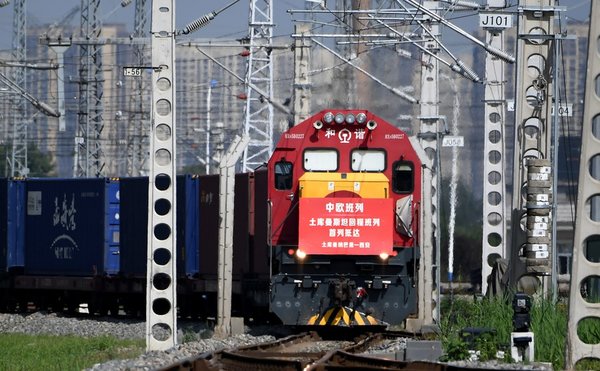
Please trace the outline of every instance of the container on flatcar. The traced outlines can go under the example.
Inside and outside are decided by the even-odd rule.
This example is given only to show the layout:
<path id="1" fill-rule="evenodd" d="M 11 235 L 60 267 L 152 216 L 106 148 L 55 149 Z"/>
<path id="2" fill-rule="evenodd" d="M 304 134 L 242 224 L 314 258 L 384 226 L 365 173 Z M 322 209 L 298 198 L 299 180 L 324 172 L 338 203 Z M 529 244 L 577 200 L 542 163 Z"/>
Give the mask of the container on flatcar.
<path id="1" fill-rule="evenodd" d="M 199 225 L 199 234 L 201 237 L 199 244 L 199 277 L 205 280 L 216 280 L 218 265 L 219 218 L 219 175 L 207 175 L 202 177 L 200 185 L 199 212 L 201 222 Z"/>
<path id="2" fill-rule="evenodd" d="M 183 276 L 192 277 L 198 273 L 199 255 L 198 247 L 199 243 L 199 225 L 200 221 L 199 208 L 199 190 L 201 181 L 197 176 L 191 175 L 181 175 L 177 177 L 177 190 L 176 194 L 177 200 L 177 228 L 178 272 L 178 276 Z"/>
<path id="3" fill-rule="evenodd" d="M 7 270 L 8 241 L 7 234 L 7 227 L 9 202 L 7 189 L 8 187 L 8 181 L 5 177 L 0 180 L 0 278 Z"/>
<path id="4" fill-rule="evenodd" d="M 6 262 L 8 271 L 17 271 L 22 270 L 24 263 L 25 227 L 25 182 L 22 180 L 8 180 L 6 186 L 6 207 L 2 207 L 3 213 L 6 209 L 6 223 L 2 219 L 2 225 L 6 227 L 6 237 L 5 241 L 7 241 Z"/>
<path id="5" fill-rule="evenodd" d="M 128 276 L 142 277 L 146 275 L 148 209 L 148 177 L 135 177 L 133 178 L 122 178 L 120 183 L 121 193 L 121 272 Z M 181 175 L 176 178 L 177 196 L 176 212 L 177 216 L 177 234 L 176 238 L 177 248 L 177 273 L 179 277 L 196 275 L 198 271 L 198 228 L 200 217 L 198 208 L 200 179 L 190 175 Z"/>
<path id="6" fill-rule="evenodd" d="M 217 280 L 219 241 L 219 223 L 220 219 L 219 210 L 219 176 L 215 175 L 203 176 L 200 189 L 200 213 L 202 222 L 200 226 L 200 273 L 202 277 L 211 280 Z M 250 270 L 248 248 L 249 244 L 250 210 L 251 191 L 249 187 L 249 173 L 242 173 L 235 176 L 234 200 L 233 269 L 234 280 L 238 282 L 242 275 Z"/>
<path id="7" fill-rule="evenodd" d="M 25 226 L 26 230 L 25 249 L 25 266 L 24 270 L 26 274 L 76 276 L 86 276 L 108 274 L 116 274 L 119 269 L 119 221 L 118 210 L 119 186 L 117 181 L 101 178 L 93 179 L 30 179 L 26 181 L 26 205 Z"/>
<path id="8" fill-rule="evenodd" d="M 269 279 L 271 265 L 270 260 L 270 253 L 267 240 L 268 232 L 268 174 L 266 170 L 259 170 L 254 173 L 249 187 L 252 198 L 250 201 L 251 204 L 250 209 L 254 211 L 251 215 L 251 223 L 249 231 L 250 241 L 248 249 L 249 268 L 248 272 L 257 278 L 262 279 L 264 278 Z"/>
<path id="9" fill-rule="evenodd" d="M 148 177 L 120 178 L 120 193 L 121 197 L 120 212 L 121 227 L 120 232 L 121 249 L 120 254 L 120 266 L 121 272 L 129 276 L 144 276 L 146 272 L 147 242 L 148 202 Z"/>
<path id="10" fill-rule="evenodd" d="M 24 239 L 25 235 L 24 224 L 24 191 L 25 189 L 23 180 L 17 180 L 2 178 L 0 181 L 0 275 L 9 271 L 23 267 L 24 259 L 23 255 L 24 251 Z"/>
<path id="11" fill-rule="evenodd" d="M 234 200 L 233 255 L 232 280 L 233 310 L 235 315 L 254 316 L 269 305 L 267 298 L 270 266 L 268 248 L 266 244 L 267 233 L 266 170 L 258 175 L 258 190 L 256 174 L 242 173 L 235 176 Z M 218 269 L 220 205 L 219 194 L 219 175 L 214 175 L 202 176 L 200 192 L 200 213 L 201 217 L 199 255 L 200 257 L 199 290 L 209 295 L 216 294 L 217 288 Z"/>

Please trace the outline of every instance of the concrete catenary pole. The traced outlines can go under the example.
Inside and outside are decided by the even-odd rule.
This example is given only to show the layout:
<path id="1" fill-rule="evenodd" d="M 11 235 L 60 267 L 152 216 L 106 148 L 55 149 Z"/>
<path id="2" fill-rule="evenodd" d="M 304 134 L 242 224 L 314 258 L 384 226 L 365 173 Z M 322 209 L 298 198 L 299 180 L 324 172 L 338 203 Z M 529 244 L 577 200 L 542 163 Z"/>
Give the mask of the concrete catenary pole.
<path id="1" fill-rule="evenodd" d="M 511 286 L 520 291 L 535 291 L 539 285 L 538 276 L 550 275 L 553 257 L 549 255 L 552 237 L 550 218 L 555 217 L 551 211 L 552 185 L 552 174 L 558 169 L 552 169 L 550 164 L 552 143 L 551 114 L 553 95 L 552 77 L 553 63 L 551 50 L 556 46 L 554 31 L 554 23 L 556 8 L 553 0 L 542 3 L 537 0 L 520 0 L 519 5 L 517 53 L 519 60 L 517 64 L 515 103 L 515 122 L 511 224 L 511 247 L 509 273 Z"/>
<path id="2" fill-rule="evenodd" d="M 150 145 L 151 164 L 149 182 L 147 273 L 146 328 L 146 338 L 147 350 L 165 350 L 176 345 L 177 326 L 176 293 L 176 129 L 175 120 L 176 116 L 175 35 L 175 0 L 152 0 L 152 20 L 151 24 L 152 56 L 152 126 Z"/>
<path id="3" fill-rule="evenodd" d="M 587 79 L 586 77 L 582 134 L 582 142 L 578 188 L 577 209 L 571 276 L 569 307 L 567 358 L 565 365 L 567 369 L 573 369 L 578 361 L 585 358 L 600 359 L 600 346 L 579 337 L 580 328 L 588 323 L 597 323 L 600 318 L 600 310 L 598 304 L 600 300 L 600 281 L 598 274 L 600 263 L 600 238 L 598 234 L 598 224 L 600 220 L 600 43 L 600 21 L 600 2 L 591 0 L 590 25 L 588 41 Z"/>
<path id="4" fill-rule="evenodd" d="M 439 147 L 441 140 L 443 122 L 439 114 L 439 64 L 438 59 L 434 57 L 439 51 L 439 45 L 436 40 L 440 38 L 440 31 L 439 24 L 431 18 L 430 22 L 424 22 L 422 27 L 428 27 L 428 30 L 423 32 L 425 38 L 429 39 L 423 45 L 431 54 L 422 53 L 421 60 L 421 75 L 420 122 L 419 135 L 420 143 L 428 157 L 429 162 L 427 166 L 433 169 L 431 183 L 432 206 L 431 215 L 432 232 L 435 240 L 435 251 L 431 268 L 434 280 L 431 293 L 425 293 L 431 296 L 431 302 L 436 303 L 432 308 L 435 313 L 425 313 L 425 323 L 429 323 L 433 320 L 439 321 L 439 308 L 440 256 L 439 207 L 439 189 L 441 178 L 439 159 Z M 438 1 L 424 1 L 423 7 L 437 13 Z M 432 34 L 435 38 L 428 38 Z"/>
<path id="5" fill-rule="evenodd" d="M 251 139 L 246 134 L 242 137 L 236 136 L 221 161 L 219 165 L 220 184 L 219 189 L 219 213 L 220 217 L 219 230 L 218 269 L 217 317 L 217 324 L 215 328 L 215 335 L 222 338 L 227 337 L 232 335 L 232 319 L 231 315 L 232 293 L 233 244 L 234 214 L 234 197 L 236 165 Z"/>
<path id="6" fill-rule="evenodd" d="M 484 144 L 483 193 L 484 197 L 483 204 L 482 272 L 481 291 L 484 295 L 488 290 L 487 277 L 492 273 L 492 266 L 497 258 L 507 258 L 506 249 L 505 184 L 506 184 L 504 168 L 505 160 L 505 134 L 506 114 L 504 61 L 487 52 L 485 61 L 484 130 Z M 504 30 L 509 24 L 500 22 L 481 22 L 490 24 L 486 29 L 487 42 L 493 47 L 499 49 L 504 47 Z M 498 9 L 505 8 L 505 0 L 488 0 L 487 5 L 494 15 L 498 14 Z M 512 19 L 512 15 L 506 14 L 501 19 Z"/>
<path id="7" fill-rule="evenodd" d="M 310 39 L 304 37 L 295 39 L 294 52 L 294 114 L 294 126 L 308 118 L 311 112 L 311 107 L 310 105 L 312 93 L 311 92 L 312 88 L 310 76 L 311 50 Z M 310 32 L 310 25 L 306 24 L 300 24 L 295 27 L 296 34 L 303 34 Z"/>

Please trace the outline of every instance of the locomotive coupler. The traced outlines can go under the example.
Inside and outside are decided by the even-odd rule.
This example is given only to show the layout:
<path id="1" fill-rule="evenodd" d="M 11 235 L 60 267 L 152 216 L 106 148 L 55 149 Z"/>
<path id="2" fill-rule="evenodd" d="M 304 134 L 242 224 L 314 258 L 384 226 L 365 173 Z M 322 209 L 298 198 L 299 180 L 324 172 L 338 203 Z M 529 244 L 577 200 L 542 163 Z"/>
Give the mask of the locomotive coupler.
<path id="1" fill-rule="evenodd" d="M 351 291 L 351 287 L 354 286 L 354 283 L 347 279 L 336 279 L 329 284 L 332 286 L 332 296 L 333 301 L 341 305 L 342 305 L 351 301 L 352 297 Z"/>

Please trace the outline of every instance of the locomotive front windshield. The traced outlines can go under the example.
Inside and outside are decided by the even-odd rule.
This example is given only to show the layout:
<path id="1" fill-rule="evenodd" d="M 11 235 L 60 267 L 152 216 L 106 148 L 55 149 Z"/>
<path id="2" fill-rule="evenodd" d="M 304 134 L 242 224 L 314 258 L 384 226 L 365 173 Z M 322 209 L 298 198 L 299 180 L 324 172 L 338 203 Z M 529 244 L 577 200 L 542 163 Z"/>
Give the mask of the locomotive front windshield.
<path id="1" fill-rule="evenodd" d="M 338 169 L 338 154 L 337 150 L 333 149 L 320 149 L 306 149 L 304 152 L 303 161 L 304 171 L 310 171 L 320 172 L 337 171 Z"/>
<path id="2" fill-rule="evenodd" d="M 375 149 L 358 149 L 352 151 L 351 156 L 351 167 L 352 171 L 359 172 L 381 172 L 385 170 L 386 158 L 386 154 L 384 150 Z"/>

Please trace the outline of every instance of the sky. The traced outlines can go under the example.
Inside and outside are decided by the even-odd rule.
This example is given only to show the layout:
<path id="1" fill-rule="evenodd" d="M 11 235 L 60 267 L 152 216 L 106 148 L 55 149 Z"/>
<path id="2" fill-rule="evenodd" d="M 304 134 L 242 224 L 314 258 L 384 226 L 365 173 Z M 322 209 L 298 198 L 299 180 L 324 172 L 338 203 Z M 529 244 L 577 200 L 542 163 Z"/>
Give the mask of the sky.
<path id="1" fill-rule="evenodd" d="M 248 27 L 249 0 L 241 0 L 218 16 L 206 26 L 193 34 L 194 38 L 221 37 L 228 37 L 235 38 L 247 35 Z M 60 20 L 74 7 L 80 5 L 80 0 L 27 0 L 26 11 L 28 25 L 37 25 L 50 24 Z M 233 0 L 177 0 L 175 7 L 176 29 L 182 29 L 189 23 L 212 11 L 218 10 Z M 135 0 L 125 9 L 120 6 L 121 0 L 100 0 L 100 18 L 107 23 L 127 23 L 129 31 L 133 28 L 135 5 Z M 290 15 L 285 10 L 293 8 L 301 10 L 304 6 L 304 0 L 273 0 L 274 20 L 277 26 L 274 32 L 275 35 L 290 34 L 293 28 Z M 14 0 L 10 0 L 12 4 L 0 9 L 0 50 L 10 49 L 12 44 L 13 10 Z M 71 24 L 80 25 L 80 16 L 78 12 L 71 20 Z M 148 8 L 152 0 L 147 0 Z"/>
<path id="2" fill-rule="evenodd" d="M 206 26 L 193 34 L 193 38 L 212 38 L 216 37 L 231 38 L 239 38 L 247 35 L 248 31 L 249 0 L 242 0 L 218 16 Z M 27 0 L 26 11 L 28 25 L 41 25 L 54 23 L 60 20 L 74 7 L 80 5 L 80 0 Z M 210 12 L 221 8 L 232 0 L 177 0 L 175 7 L 176 23 L 177 29 L 183 29 L 185 25 Z M 306 0 L 272 0 L 275 24 L 274 35 L 288 35 L 292 33 L 293 23 L 286 9 L 303 9 Z M 135 0 L 126 9 L 120 6 L 121 0 L 101 0 L 100 17 L 106 23 L 126 23 L 130 31 L 133 26 Z M 10 5 L 0 8 L 0 50 L 10 49 L 12 44 L 13 0 Z M 578 20 L 586 20 L 589 15 L 590 0 L 562 0 L 559 5 L 566 6 L 568 10 L 563 14 L 570 18 Z M 477 27 L 478 18 L 475 14 L 468 17 L 456 19 L 458 24 L 467 29 Z M 72 25 L 79 25 L 81 15 L 77 14 L 71 20 Z M 335 4 L 335 0 L 327 0 L 331 4 Z M 509 0 L 510 3 L 516 3 L 516 0 Z M 455 42 L 462 43 L 461 38 Z M 149 5 L 152 0 L 146 0 Z M 482 4 L 485 0 L 479 0 Z"/>

